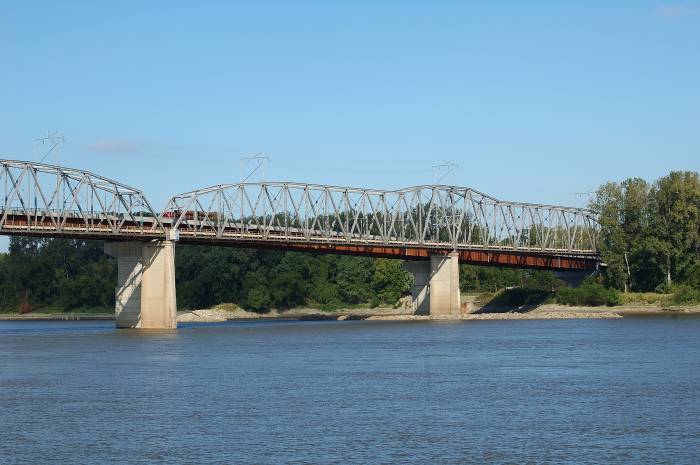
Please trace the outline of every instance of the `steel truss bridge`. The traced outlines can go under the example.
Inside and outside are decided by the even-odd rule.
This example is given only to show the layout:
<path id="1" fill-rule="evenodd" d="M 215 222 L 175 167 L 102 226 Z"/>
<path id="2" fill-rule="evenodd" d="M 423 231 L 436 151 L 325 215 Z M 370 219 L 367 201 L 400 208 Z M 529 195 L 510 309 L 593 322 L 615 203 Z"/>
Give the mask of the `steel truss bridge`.
<path id="1" fill-rule="evenodd" d="M 228 184 L 209 187 L 173 196 L 160 213 L 152 208 L 142 191 L 86 171 L 32 162 L 0 160 L 0 234 L 95 239 L 110 241 L 144 241 L 174 239 L 184 243 L 338 253 L 417 260 L 457 251 L 460 262 L 489 265 L 558 270 L 594 270 L 599 266 L 598 241 L 599 225 L 592 211 L 577 208 L 501 201 L 470 188 L 439 185 L 420 186 L 392 191 L 282 182 Z"/>

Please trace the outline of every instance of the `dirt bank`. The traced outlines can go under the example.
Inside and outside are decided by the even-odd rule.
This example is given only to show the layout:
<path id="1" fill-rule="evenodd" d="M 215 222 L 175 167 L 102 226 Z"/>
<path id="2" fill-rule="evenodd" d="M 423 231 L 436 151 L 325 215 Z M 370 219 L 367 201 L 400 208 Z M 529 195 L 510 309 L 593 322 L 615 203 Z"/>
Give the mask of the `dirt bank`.
<path id="1" fill-rule="evenodd" d="M 307 320 L 363 320 L 406 321 L 439 320 L 444 318 L 425 315 L 414 315 L 408 308 L 376 308 L 340 310 L 335 312 L 323 312 L 317 309 L 301 308 L 282 311 L 273 310 L 266 313 L 249 312 L 232 305 L 222 305 L 213 308 L 178 313 L 178 322 L 220 322 L 239 319 L 284 319 Z M 459 319 L 464 320 L 512 320 L 535 319 L 602 319 L 623 318 L 624 316 L 645 315 L 700 314 L 700 306 L 686 307 L 665 307 L 650 305 L 632 305 L 612 307 L 569 307 L 560 305 L 548 304 L 532 308 L 504 308 L 483 312 L 477 307 L 470 313 L 463 313 Z"/>
<path id="2" fill-rule="evenodd" d="M 106 313 L 33 313 L 22 314 L 16 313 L 0 313 L 0 321 L 21 321 L 25 320 L 34 321 L 65 321 L 88 320 L 114 320 L 114 314 Z"/>
<path id="3" fill-rule="evenodd" d="M 281 311 L 273 310 L 266 313 L 249 312 L 230 304 L 223 304 L 213 308 L 178 312 L 178 322 L 222 322 L 230 320 L 259 319 L 326 320 L 365 320 L 408 321 L 439 320 L 443 318 L 426 315 L 414 315 L 409 308 L 396 308 L 388 307 L 349 309 L 332 312 L 325 312 L 311 308 L 300 308 Z M 700 306 L 665 307 L 656 305 L 628 305 L 612 307 L 570 307 L 551 304 L 530 308 L 508 308 L 490 309 L 487 313 L 477 306 L 469 308 L 470 312 L 465 312 L 459 318 L 463 320 L 507 320 L 540 319 L 617 318 L 638 315 L 667 315 L 700 314 Z M 32 313 L 26 314 L 8 313 L 4 314 L 0 313 L 0 321 L 9 321 L 32 320 L 36 321 L 113 320 L 115 315 L 107 313 Z"/>
<path id="4" fill-rule="evenodd" d="M 274 310 L 264 313 L 260 313 L 247 311 L 230 304 L 223 304 L 212 308 L 178 312 L 178 322 L 219 322 L 240 319 L 284 319 L 307 320 L 325 320 L 366 319 L 373 316 L 379 317 L 386 316 L 410 316 L 410 310 L 387 307 L 341 310 L 333 312 L 325 312 L 311 308 L 298 308 L 286 310 Z"/>

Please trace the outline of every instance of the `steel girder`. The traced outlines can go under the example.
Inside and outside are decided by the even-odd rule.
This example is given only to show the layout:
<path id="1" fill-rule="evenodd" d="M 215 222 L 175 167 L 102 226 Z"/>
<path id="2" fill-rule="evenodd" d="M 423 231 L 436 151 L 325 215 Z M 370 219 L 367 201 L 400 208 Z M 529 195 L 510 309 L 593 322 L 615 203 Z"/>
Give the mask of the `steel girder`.
<path id="1" fill-rule="evenodd" d="M 141 191 L 101 176 L 86 171 L 38 163 L 0 159 L 0 188 L 2 192 L 0 199 L 0 233 L 15 234 L 59 236 L 84 236 L 105 238 L 114 237 L 137 237 L 145 239 L 164 236 L 164 230 L 158 218 Z"/>
<path id="2" fill-rule="evenodd" d="M 441 185 L 414 187 L 392 191 L 293 183 L 270 182 L 218 185 L 178 195 L 172 198 L 161 215 L 161 222 L 179 233 L 181 240 L 256 241 L 380 245 L 460 250 L 472 249 L 531 252 L 543 254 L 597 257 L 597 240 L 599 227 L 593 212 L 585 209 L 501 201 L 470 188 Z"/>

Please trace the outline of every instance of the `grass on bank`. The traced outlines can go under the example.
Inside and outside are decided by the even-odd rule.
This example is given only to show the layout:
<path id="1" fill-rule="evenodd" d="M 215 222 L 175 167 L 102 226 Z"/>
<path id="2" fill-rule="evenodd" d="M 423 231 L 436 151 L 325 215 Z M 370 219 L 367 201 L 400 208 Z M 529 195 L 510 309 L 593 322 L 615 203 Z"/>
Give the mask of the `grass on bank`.
<path id="1" fill-rule="evenodd" d="M 620 297 L 623 305 L 663 305 L 670 300 L 673 294 L 667 293 L 643 292 L 629 292 L 627 293 L 620 293 Z"/>
<path id="2" fill-rule="evenodd" d="M 380 306 L 379 302 L 372 301 L 368 303 L 346 304 L 338 302 L 321 304 L 312 302 L 304 307 L 318 310 L 323 312 L 330 313 L 337 312 L 342 310 L 371 309 L 376 308 Z"/>

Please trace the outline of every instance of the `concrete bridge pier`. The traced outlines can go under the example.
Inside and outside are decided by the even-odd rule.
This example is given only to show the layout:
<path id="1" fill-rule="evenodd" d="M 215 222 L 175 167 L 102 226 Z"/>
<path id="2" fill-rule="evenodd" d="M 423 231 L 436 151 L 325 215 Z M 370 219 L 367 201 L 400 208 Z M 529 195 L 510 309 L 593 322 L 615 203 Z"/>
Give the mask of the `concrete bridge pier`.
<path id="1" fill-rule="evenodd" d="M 404 261 L 403 266 L 404 270 L 413 275 L 413 286 L 411 290 L 413 313 L 417 315 L 426 315 L 430 314 L 429 284 L 430 282 L 430 261 Z"/>
<path id="2" fill-rule="evenodd" d="M 460 302 L 458 252 L 453 252 L 446 255 L 431 255 L 430 261 L 404 262 L 404 269 L 413 274 L 414 282 L 411 292 L 414 312 L 416 314 L 427 314 L 438 317 L 458 319 L 461 315 Z"/>
<path id="3" fill-rule="evenodd" d="M 106 242 L 104 246 L 105 253 L 118 259 L 118 272 L 115 309 L 116 324 L 117 328 L 158 329 L 175 329 L 177 325 L 174 249 L 174 240 L 146 242 Z"/>

